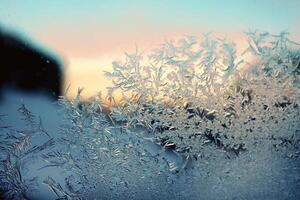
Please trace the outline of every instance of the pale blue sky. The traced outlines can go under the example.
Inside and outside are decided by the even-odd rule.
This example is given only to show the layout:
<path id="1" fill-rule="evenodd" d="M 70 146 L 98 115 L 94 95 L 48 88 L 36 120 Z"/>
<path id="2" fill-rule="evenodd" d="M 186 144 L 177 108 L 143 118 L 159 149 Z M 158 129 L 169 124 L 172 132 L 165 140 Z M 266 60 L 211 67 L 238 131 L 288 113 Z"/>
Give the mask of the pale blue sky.
<path id="1" fill-rule="evenodd" d="M 288 29 L 295 31 L 299 25 L 300 13 L 300 0 L 294 0 L 209 0 L 205 1 L 197 0 L 118 0 L 90 0 L 88 1 L 78 0 L 0 0 L 0 22 L 3 24 L 14 26 L 26 29 L 37 29 L 53 25 L 58 23 L 63 25 L 67 28 L 71 26 L 81 26 L 85 23 L 94 23 L 105 27 L 116 28 L 120 26 L 126 29 L 126 24 L 131 24 L 128 28 L 135 28 L 132 24 L 137 26 L 144 22 L 156 28 L 170 27 L 174 26 L 180 28 L 184 28 L 192 26 L 203 26 L 215 29 L 222 27 L 227 29 L 232 28 L 240 28 L 244 29 L 250 27 L 269 30 Z M 141 14 L 144 16 L 142 21 L 134 18 Z"/>

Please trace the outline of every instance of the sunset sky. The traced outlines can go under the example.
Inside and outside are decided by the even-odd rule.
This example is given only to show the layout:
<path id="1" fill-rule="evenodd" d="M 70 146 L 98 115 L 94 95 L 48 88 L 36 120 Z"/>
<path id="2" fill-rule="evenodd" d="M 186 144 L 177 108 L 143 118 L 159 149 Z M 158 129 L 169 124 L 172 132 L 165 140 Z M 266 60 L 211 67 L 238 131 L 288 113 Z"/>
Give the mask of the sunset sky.
<path id="1" fill-rule="evenodd" d="M 72 94 L 76 91 L 77 87 L 85 87 L 85 96 L 89 96 L 100 90 L 105 93 L 105 87 L 110 84 L 104 77 L 102 71 L 110 69 L 112 60 L 122 58 L 124 52 L 134 51 L 136 44 L 141 50 L 146 51 L 156 46 L 168 38 L 180 36 L 185 34 L 199 36 L 204 32 L 210 31 L 225 36 L 238 42 L 242 41 L 242 33 L 250 28 L 276 32 L 283 30 L 287 30 L 292 33 L 291 38 L 300 41 L 300 0 L 287 0 L 283 1 L 277 0 L 209 0 L 205 1 L 197 0 L 160 0 L 92 0 L 88 1 L 78 0 L 0 0 L 0 26 L 20 34 L 24 37 L 32 40 L 35 44 L 53 52 L 63 60 L 66 73 L 66 85 L 71 84 Z"/>

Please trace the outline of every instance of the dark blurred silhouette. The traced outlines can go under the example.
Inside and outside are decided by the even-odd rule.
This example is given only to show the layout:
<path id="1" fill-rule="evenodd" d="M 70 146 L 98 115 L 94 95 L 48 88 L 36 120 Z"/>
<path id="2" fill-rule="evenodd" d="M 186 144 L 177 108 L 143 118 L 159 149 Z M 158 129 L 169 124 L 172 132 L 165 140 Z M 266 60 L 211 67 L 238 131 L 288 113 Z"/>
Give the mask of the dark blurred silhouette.
<path id="1" fill-rule="evenodd" d="M 47 94 L 51 97 L 56 99 L 62 94 L 63 76 L 61 67 L 59 63 L 56 59 L 40 50 L 19 37 L 18 36 L 5 31 L 0 28 L 0 96 L 3 91 L 3 87 L 7 87 L 19 90 L 34 93 L 43 93 Z"/>

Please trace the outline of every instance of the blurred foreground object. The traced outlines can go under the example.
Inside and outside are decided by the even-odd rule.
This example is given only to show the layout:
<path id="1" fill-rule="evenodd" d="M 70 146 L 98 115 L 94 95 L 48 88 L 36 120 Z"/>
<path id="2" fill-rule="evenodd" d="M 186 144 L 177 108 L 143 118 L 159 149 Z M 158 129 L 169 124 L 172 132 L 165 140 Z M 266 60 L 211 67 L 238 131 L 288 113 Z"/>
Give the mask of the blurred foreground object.
<path id="1" fill-rule="evenodd" d="M 0 96 L 3 91 L 3 87 L 8 87 L 14 89 L 29 92 L 40 93 L 44 93 L 56 99 L 62 94 L 62 89 L 63 77 L 61 68 L 59 62 L 53 57 L 32 45 L 27 41 L 22 39 L 16 35 L 8 32 L 0 28 L 0 71 Z"/>

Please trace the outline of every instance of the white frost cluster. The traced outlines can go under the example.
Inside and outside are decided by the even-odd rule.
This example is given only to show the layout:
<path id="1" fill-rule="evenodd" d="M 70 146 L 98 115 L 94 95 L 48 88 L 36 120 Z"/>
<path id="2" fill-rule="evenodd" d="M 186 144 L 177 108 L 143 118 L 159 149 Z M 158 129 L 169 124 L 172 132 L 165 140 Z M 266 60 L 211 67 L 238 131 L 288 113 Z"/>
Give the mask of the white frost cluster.
<path id="1" fill-rule="evenodd" d="M 189 36 L 176 41 L 170 40 L 155 49 L 146 57 L 137 51 L 132 54 L 126 54 L 125 61 L 113 61 L 113 70 L 105 73 L 114 82 L 108 89 L 108 101 L 114 102 L 108 114 L 103 111 L 103 104 L 100 94 L 83 103 L 80 96 L 83 89 L 79 89 L 77 97 L 71 100 L 64 97 L 59 100 L 65 120 L 58 136 L 51 138 L 51 134 L 44 131 L 42 125 L 24 105 L 19 109 L 26 124 L 26 131 L 17 131 L 3 125 L 0 130 L 6 134 L 1 135 L 1 173 L 0 178 L 1 190 L 6 198 L 27 198 L 30 194 L 30 185 L 37 180 L 23 178 L 25 166 L 30 166 L 27 162 L 29 158 L 39 159 L 43 163 L 38 170 L 60 169 L 64 171 L 62 180 L 57 180 L 50 175 L 43 181 L 54 194 L 57 199 L 295 199 L 300 198 L 300 107 L 299 85 L 300 69 L 300 52 L 292 49 L 296 43 L 288 39 L 286 31 L 276 35 L 265 32 L 250 31 L 245 33 L 250 45 L 242 55 L 238 55 L 234 43 L 223 39 L 212 39 L 208 33 L 201 39 Z M 44 137 L 45 143 L 35 145 L 32 136 Z M 117 103 L 114 98 L 115 91 L 121 93 L 122 97 Z M 254 63 L 242 56 L 250 53 L 255 59 Z"/>

